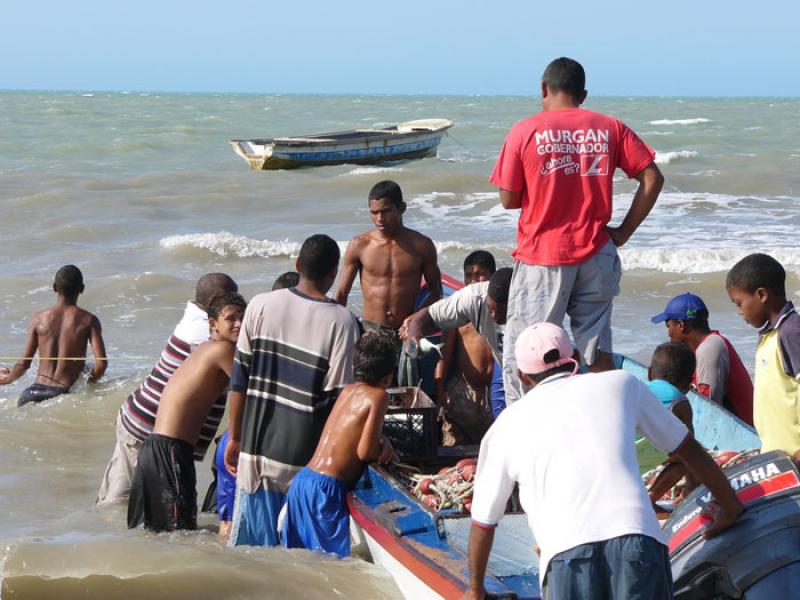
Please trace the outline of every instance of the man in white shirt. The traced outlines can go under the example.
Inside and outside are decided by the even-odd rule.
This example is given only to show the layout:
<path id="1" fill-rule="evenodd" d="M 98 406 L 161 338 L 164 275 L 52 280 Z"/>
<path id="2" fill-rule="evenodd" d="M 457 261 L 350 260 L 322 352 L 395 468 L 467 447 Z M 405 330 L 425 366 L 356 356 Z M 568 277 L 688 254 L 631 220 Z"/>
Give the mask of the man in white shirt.
<path id="1" fill-rule="evenodd" d="M 446 298 L 416 312 L 405 319 L 399 331 L 400 338 L 404 340 L 410 338 L 419 343 L 420 338 L 433 333 L 437 328 L 450 329 L 471 323 L 488 344 L 497 361 L 502 361 L 502 330 L 506 320 L 507 304 L 512 272 L 512 268 L 503 268 L 496 271 L 488 282 L 481 282 L 468 285 Z"/>
<path id="2" fill-rule="evenodd" d="M 709 538 L 731 525 L 743 509 L 721 470 L 694 439 L 683 424 L 650 393 L 645 384 L 622 370 L 576 375 L 578 367 L 568 335 L 560 326 L 542 322 L 524 330 L 514 345 L 519 377 L 532 389 L 520 401 L 505 409 L 485 436 L 481 446 L 473 502 L 469 554 L 471 587 L 464 598 L 484 598 L 483 581 L 496 527 L 516 483 L 519 487 L 519 498 L 540 549 L 540 581 L 544 597 L 563 599 L 653 599 L 673 597 L 667 547 L 640 477 L 634 443 L 637 428 L 659 449 L 684 461 L 691 472 L 710 489 L 720 508 L 704 535 Z"/>

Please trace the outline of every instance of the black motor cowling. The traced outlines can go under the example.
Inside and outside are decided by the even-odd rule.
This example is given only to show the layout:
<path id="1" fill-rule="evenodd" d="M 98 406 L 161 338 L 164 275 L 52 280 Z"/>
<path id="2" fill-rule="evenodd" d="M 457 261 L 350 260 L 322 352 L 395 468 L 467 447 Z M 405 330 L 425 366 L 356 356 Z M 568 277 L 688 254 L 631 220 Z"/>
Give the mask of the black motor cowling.
<path id="1" fill-rule="evenodd" d="M 780 450 L 756 456 L 724 471 L 746 509 L 734 526 L 717 537 L 705 541 L 700 535 L 710 519 L 701 511 L 711 499 L 708 489 L 701 485 L 678 506 L 665 525 L 670 553 L 676 600 L 719 599 L 773 600 L 783 598 L 800 598 L 800 475 L 788 455 Z"/>

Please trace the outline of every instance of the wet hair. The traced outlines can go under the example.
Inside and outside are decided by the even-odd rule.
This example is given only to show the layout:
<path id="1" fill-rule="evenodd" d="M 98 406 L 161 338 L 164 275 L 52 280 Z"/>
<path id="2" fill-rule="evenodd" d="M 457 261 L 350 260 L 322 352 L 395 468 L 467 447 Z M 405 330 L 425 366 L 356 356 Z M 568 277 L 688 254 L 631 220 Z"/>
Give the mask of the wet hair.
<path id="1" fill-rule="evenodd" d="M 465 270 L 469 266 L 477 266 L 482 267 L 492 274 L 496 273 L 496 264 L 494 256 L 486 250 L 476 250 L 471 253 L 465 258 L 463 266 Z"/>
<path id="2" fill-rule="evenodd" d="M 338 266 L 340 255 L 340 250 L 336 242 L 326 234 L 315 234 L 306 239 L 301 247 L 298 259 L 302 276 L 314 282 L 320 282 L 332 273 Z"/>
<path id="3" fill-rule="evenodd" d="M 204 307 L 208 307 L 213 297 L 225 292 L 238 292 L 238 286 L 232 278 L 226 274 L 222 273 L 207 273 L 198 280 L 195 293 L 195 303 Z"/>
<path id="4" fill-rule="evenodd" d="M 390 180 L 386 180 L 378 183 L 373 186 L 369 193 L 368 200 L 370 201 L 386 198 L 399 209 L 402 206 L 403 202 L 402 192 L 400 186 L 395 182 Z"/>
<path id="5" fill-rule="evenodd" d="M 496 302 L 500 303 L 504 303 L 508 301 L 510 285 L 513 271 L 508 267 L 497 270 L 491 277 L 488 288 L 488 296 Z"/>
<path id="6" fill-rule="evenodd" d="M 398 354 L 396 345 L 392 334 L 380 331 L 368 331 L 356 342 L 353 359 L 354 380 L 375 385 L 385 376 L 392 373 L 397 369 L 398 361 Z"/>
<path id="7" fill-rule="evenodd" d="M 546 68 L 542 76 L 542 82 L 553 92 L 563 92 L 567 93 L 577 100 L 580 99 L 585 90 L 585 72 L 581 64 L 571 58 L 561 57 L 552 61 Z"/>
<path id="8" fill-rule="evenodd" d="M 652 379 L 660 379 L 668 382 L 680 389 L 684 389 L 690 385 L 696 368 L 696 359 L 695 354 L 686 344 L 675 342 L 667 342 L 658 346 L 655 350 L 651 360 L 650 373 Z"/>
<path id="9" fill-rule="evenodd" d="M 784 268 L 777 260 L 766 254 L 756 253 L 745 257 L 735 264 L 728 273 L 726 279 L 726 289 L 737 288 L 751 294 L 759 288 L 764 288 L 776 295 L 785 298 L 785 284 L 786 274 Z"/>
<path id="10" fill-rule="evenodd" d="M 246 309 L 247 303 L 245 299 L 238 293 L 233 291 L 225 291 L 213 297 L 210 302 L 208 308 L 207 313 L 210 318 L 218 319 L 224 308 L 230 306 L 241 309 L 243 311 Z"/>
<path id="11" fill-rule="evenodd" d="M 69 298 L 74 298 L 81 294 L 84 290 L 83 274 L 78 267 L 74 265 L 65 265 L 58 270 L 55 276 L 54 282 L 58 293 Z"/>
<path id="12" fill-rule="evenodd" d="M 272 287 L 272 291 L 288 288 L 296 287 L 299 282 L 299 274 L 294 271 L 290 271 L 282 274 L 275 280 Z"/>

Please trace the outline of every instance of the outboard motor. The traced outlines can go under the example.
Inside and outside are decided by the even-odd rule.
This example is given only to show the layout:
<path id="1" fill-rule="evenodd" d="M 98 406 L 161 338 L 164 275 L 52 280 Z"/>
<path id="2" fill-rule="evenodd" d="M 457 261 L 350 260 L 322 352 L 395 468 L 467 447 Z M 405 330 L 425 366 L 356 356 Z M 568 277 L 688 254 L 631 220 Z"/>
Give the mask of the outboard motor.
<path id="1" fill-rule="evenodd" d="M 699 486 L 677 507 L 664 527 L 668 539 L 676 600 L 717 599 L 769 600 L 800 597 L 800 477 L 790 457 L 783 451 L 773 451 L 752 458 L 725 470 L 725 474 L 745 507 L 745 511 L 734 526 L 712 539 L 704 540 L 700 534 L 711 519 L 701 512 L 712 497 L 705 486 Z"/>

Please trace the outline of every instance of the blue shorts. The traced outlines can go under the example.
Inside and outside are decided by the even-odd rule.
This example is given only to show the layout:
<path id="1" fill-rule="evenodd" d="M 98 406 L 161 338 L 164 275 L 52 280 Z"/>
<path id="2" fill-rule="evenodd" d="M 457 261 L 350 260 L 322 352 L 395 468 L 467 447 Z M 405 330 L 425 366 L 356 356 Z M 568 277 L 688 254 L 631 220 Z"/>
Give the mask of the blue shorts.
<path id="1" fill-rule="evenodd" d="M 234 516 L 229 546 L 247 545 L 258 546 L 275 546 L 280 545 L 281 541 L 277 530 L 278 518 L 286 500 L 286 495 L 276 491 L 267 491 L 262 487 L 252 494 L 237 488 L 237 497 L 234 510 Z"/>
<path id="2" fill-rule="evenodd" d="M 236 491 L 236 479 L 226 468 L 224 464 L 224 455 L 229 439 L 229 432 L 225 431 L 218 443 L 215 454 L 217 505 L 217 511 L 221 521 L 232 521 Z"/>
<path id="3" fill-rule="evenodd" d="M 673 598 L 673 585 L 667 548 L 652 537 L 644 535 L 626 535 L 603 541 L 583 544 L 555 555 L 550 561 L 544 580 L 543 598 L 547 599 L 570 600 L 667 600 Z"/>
<path id="4" fill-rule="evenodd" d="M 286 517 L 282 534 L 283 545 L 288 548 L 306 548 L 314 551 L 332 553 L 344 558 L 350 554 L 349 512 L 346 503 L 347 485 L 342 481 L 304 467 L 294 478 L 290 487 L 287 502 Z"/>

